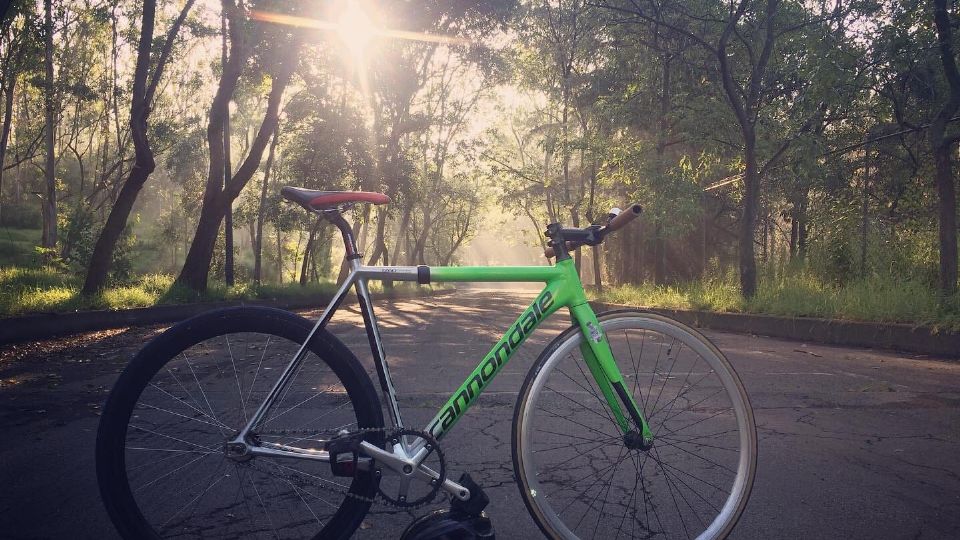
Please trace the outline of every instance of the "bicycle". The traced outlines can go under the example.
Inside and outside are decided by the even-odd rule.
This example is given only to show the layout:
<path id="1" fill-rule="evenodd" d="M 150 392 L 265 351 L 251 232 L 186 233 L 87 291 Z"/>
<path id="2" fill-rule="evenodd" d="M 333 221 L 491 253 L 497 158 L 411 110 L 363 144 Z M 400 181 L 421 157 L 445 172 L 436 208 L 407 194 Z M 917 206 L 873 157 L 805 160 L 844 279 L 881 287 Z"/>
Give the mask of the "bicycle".
<path id="1" fill-rule="evenodd" d="M 639 205 L 610 213 L 607 223 L 579 229 L 552 224 L 546 230 L 554 265 L 509 267 L 365 266 L 343 211 L 359 203 L 385 204 L 388 196 L 365 192 L 325 192 L 286 187 L 283 196 L 335 225 L 341 231 L 350 272 L 316 323 L 291 313 L 263 307 L 237 307 L 207 312 L 175 325 L 145 345 L 120 375 L 106 402 L 98 431 L 96 461 L 100 493 L 115 527 L 126 538 L 193 537 L 347 538 L 353 534 L 375 501 L 407 508 L 422 506 L 446 491 L 457 509 L 477 517 L 487 497 L 467 473 L 452 481 L 440 444 L 532 332 L 557 309 L 568 308 L 573 324 L 549 344 L 530 368 L 517 398 L 512 427 L 512 460 L 519 490 L 530 515 L 545 535 L 552 538 L 678 537 L 723 538 L 733 529 L 747 502 L 756 469 L 757 439 L 752 410 L 742 383 L 722 353 L 699 332 L 662 316 L 634 309 L 594 314 L 569 253 L 582 245 L 596 245 L 639 215 Z M 368 280 L 418 282 L 544 282 L 545 287 L 421 431 L 404 426 L 371 300 Z M 355 288 L 389 422 L 385 423 L 380 398 L 358 358 L 325 327 L 350 290 Z"/>

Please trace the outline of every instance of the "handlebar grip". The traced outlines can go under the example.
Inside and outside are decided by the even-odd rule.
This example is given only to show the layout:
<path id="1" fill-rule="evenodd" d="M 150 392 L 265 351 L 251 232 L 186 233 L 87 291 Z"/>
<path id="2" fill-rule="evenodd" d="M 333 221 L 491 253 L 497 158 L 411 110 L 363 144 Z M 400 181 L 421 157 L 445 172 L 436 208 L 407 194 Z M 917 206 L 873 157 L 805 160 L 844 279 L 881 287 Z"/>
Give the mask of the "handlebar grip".
<path id="1" fill-rule="evenodd" d="M 641 205 L 635 203 L 630 206 L 608 222 L 606 226 L 606 230 L 612 232 L 620 229 L 638 217 L 642 213 L 642 209 Z"/>

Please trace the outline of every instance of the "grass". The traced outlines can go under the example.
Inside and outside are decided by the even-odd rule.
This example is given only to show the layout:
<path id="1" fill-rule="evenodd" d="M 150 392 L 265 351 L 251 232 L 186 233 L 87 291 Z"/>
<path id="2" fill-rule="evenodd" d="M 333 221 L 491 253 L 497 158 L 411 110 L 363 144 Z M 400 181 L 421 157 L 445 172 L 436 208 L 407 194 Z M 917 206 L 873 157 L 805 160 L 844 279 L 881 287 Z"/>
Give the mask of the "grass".
<path id="1" fill-rule="evenodd" d="M 36 312 L 66 312 L 97 309 L 120 309 L 185 303 L 248 300 L 283 300 L 331 294 L 337 290 L 335 284 L 328 282 L 310 283 L 302 287 L 297 283 L 255 285 L 251 283 L 243 283 L 230 287 L 221 282 L 211 282 L 207 291 L 201 295 L 183 286 L 174 283 L 174 277 L 166 274 L 140 274 L 128 283 L 113 286 L 94 296 L 83 296 L 79 294 L 83 279 L 59 267 L 43 267 L 42 258 L 35 248 L 41 237 L 40 229 L 18 229 L 2 227 L 0 231 L 0 318 Z M 400 290 L 417 288 L 415 284 L 397 283 L 395 288 Z M 383 292 L 379 283 L 370 283 L 372 292 Z"/>
<path id="2" fill-rule="evenodd" d="M 0 266 L 35 267 L 39 259 L 35 247 L 40 243 L 41 233 L 40 229 L 18 229 L 3 227 L 0 230 Z"/>
<path id="3" fill-rule="evenodd" d="M 117 309 L 197 302 L 209 302 L 229 300 L 282 300 L 336 292 L 333 283 L 313 283 L 303 287 L 296 283 L 255 287 L 251 283 L 228 287 L 221 283 L 213 283 L 205 294 L 201 295 L 174 283 L 173 275 L 151 274 L 140 276 L 128 284 L 109 288 L 97 295 L 86 297 L 80 295 L 81 280 L 51 268 L 35 268 L 9 267 L 0 269 L 0 317 L 17 315 L 34 312 L 65 312 L 95 309 Z"/>
<path id="4" fill-rule="evenodd" d="M 880 276 L 872 276 L 840 286 L 823 282 L 807 274 L 798 272 L 761 280 L 756 295 L 748 301 L 742 298 L 733 276 L 671 286 L 657 286 L 650 284 L 638 286 L 629 285 L 607 288 L 597 299 L 613 303 L 655 308 L 678 309 L 765 314 L 790 317 L 814 317 L 830 319 L 930 325 L 938 329 L 949 331 L 960 331 L 960 295 L 942 302 L 934 289 L 919 281 L 899 281 Z"/>
<path id="5" fill-rule="evenodd" d="M 211 283 L 206 293 L 200 295 L 190 289 L 174 283 L 174 276 L 162 274 L 150 274 L 139 276 L 130 283 L 109 288 L 97 295 L 86 297 L 79 294 L 82 283 L 81 279 L 50 268 L 32 268 L 10 267 L 0 269 L 0 318 L 35 312 L 66 312 L 97 309 L 119 309 L 199 302 L 254 300 L 284 300 L 322 295 L 331 295 L 337 290 L 333 282 L 310 283 L 302 287 L 298 283 L 276 284 L 265 284 L 258 287 L 250 282 L 230 287 L 218 282 Z M 415 284 L 397 283 L 394 289 L 403 290 L 418 288 Z M 370 289 L 375 293 L 384 291 L 378 283 L 371 283 Z"/>

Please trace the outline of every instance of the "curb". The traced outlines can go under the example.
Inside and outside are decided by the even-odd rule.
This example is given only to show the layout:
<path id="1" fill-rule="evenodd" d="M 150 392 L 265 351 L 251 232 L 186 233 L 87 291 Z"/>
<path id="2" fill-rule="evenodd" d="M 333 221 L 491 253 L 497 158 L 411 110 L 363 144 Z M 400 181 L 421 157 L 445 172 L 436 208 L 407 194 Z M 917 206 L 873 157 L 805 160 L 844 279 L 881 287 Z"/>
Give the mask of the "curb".
<path id="1" fill-rule="evenodd" d="M 836 345 L 895 350 L 951 358 L 960 358 L 960 332 L 938 332 L 933 327 L 893 323 L 877 323 L 800 317 L 796 318 L 736 313 L 723 313 L 691 310 L 647 309 L 648 311 L 664 315 L 694 327 L 749 334 Z M 645 309 L 633 306 L 600 302 L 590 302 L 597 311 L 628 308 Z"/>
<path id="2" fill-rule="evenodd" d="M 0 319 L 0 345 L 39 340 L 72 334 L 123 327 L 177 322 L 210 310 L 244 305 L 273 307 L 288 310 L 321 307 L 326 306 L 334 295 L 328 294 L 283 300 L 257 300 L 165 305 L 117 310 L 96 310 L 61 313 L 43 313 Z M 451 294 L 452 290 L 381 293 L 375 296 L 379 300 L 388 300 Z M 356 297 L 349 295 L 344 299 L 344 304 L 356 303 Z"/>

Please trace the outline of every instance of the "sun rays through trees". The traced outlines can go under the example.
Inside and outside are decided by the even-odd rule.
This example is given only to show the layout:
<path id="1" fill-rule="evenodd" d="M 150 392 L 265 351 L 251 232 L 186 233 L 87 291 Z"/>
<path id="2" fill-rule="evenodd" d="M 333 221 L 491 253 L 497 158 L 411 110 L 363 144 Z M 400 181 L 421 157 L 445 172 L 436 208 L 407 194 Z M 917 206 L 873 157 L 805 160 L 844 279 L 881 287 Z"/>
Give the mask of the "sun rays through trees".
<path id="1" fill-rule="evenodd" d="M 0 25 L 0 252 L 4 275 L 48 277 L 13 280 L 93 299 L 156 275 L 197 297 L 234 280 L 237 288 L 328 283 L 342 277 L 341 252 L 334 230 L 281 200 L 280 186 L 381 192 L 392 198 L 389 206 L 358 206 L 347 214 L 368 265 L 542 264 L 543 230 L 552 221 L 578 226 L 604 221 L 610 209 L 637 200 L 647 209 L 640 226 L 599 247 L 576 252 L 576 264 L 587 283 L 622 291 L 724 291 L 716 308 L 890 319 L 859 308 L 788 309 L 790 291 L 812 287 L 849 306 L 873 284 L 903 283 L 905 290 L 923 290 L 923 320 L 954 317 L 957 306 L 957 243 L 956 166 L 960 105 L 955 6 L 941 0 L 796 2 L 783 0 L 736 0 L 732 2 L 528 0 L 410 2 L 241 0 L 118 1 L 13 0 Z"/>

